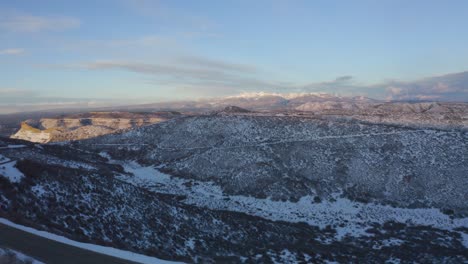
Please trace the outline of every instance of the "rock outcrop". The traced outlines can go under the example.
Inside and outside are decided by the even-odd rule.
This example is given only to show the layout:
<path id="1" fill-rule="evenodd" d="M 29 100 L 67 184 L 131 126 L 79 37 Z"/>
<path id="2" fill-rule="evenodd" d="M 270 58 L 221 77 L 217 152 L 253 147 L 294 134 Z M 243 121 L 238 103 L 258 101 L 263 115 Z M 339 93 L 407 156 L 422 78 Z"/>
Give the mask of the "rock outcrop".
<path id="1" fill-rule="evenodd" d="M 91 112 L 82 114 L 57 117 L 55 118 L 44 118 L 37 120 L 27 120 L 22 122 L 20 130 L 10 137 L 12 138 L 25 140 L 33 142 L 41 143 L 65 141 L 85 139 L 126 130 L 137 127 L 153 124 L 167 120 L 175 116 L 175 113 L 157 112 L 159 113 L 140 113 L 118 112 Z"/>

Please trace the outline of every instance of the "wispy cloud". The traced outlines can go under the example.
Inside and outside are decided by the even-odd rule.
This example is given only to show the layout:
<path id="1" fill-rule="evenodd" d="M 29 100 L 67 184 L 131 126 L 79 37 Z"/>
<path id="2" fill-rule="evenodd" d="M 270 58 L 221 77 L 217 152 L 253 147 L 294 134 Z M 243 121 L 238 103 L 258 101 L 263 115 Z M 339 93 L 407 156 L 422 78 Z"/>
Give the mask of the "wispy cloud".
<path id="1" fill-rule="evenodd" d="M 28 14 L 24 14 L 16 12 L 2 12 L 0 20 L 0 30 L 3 30 L 11 32 L 27 32 L 56 31 L 61 31 L 65 30 L 79 27 L 81 23 L 79 19 L 71 17 L 63 16 L 39 16 Z"/>
<path id="2" fill-rule="evenodd" d="M 156 23 L 155 25 L 163 27 L 169 25 L 178 32 L 174 33 L 185 38 L 216 37 L 221 37 L 219 33 L 213 31 L 219 26 L 216 22 L 202 15 L 195 14 L 182 9 L 169 6 L 160 1 L 150 0 L 121 0 L 125 7 L 141 16 L 145 17 L 148 21 Z"/>
<path id="3" fill-rule="evenodd" d="M 420 79 L 411 82 L 393 81 L 387 81 L 375 84 L 361 83 L 350 75 L 343 75 L 329 81 L 302 83 L 298 83 L 285 80 L 281 80 L 281 75 L 270 78 L 260 69 L 252 65 L 230 62 L 203 57 L 190 56 L 172 58 L 166 62 L 156 63 L 149 63 L 134 61 L 107 60 L 65 65 L 52 65 L 52 67 L 62 69 L 76 69 L 96 71 L 117 70 L 137 73 L 145 76 L 144 82 L 152 84 L 163 90 L 171 90 L 184 96 L 221 96 L 232 95 L 244 92 L 266 91 L 271 92 L 284 93 L 320 92 L 337 94 L 347 96 L 355 96 L 362 95 L 377 99 L 400 100 L 427 100 L 450 101 L 468 101 L 468 72 L 464 72 Z"/>
<path id="4" fill-rule="evenodd" d="M 205 90 L 207 94 L 223 90 L 225 93 L 230 91 L 235 92 L 244 89 L 266 88 L 267 87 L 271 88 L 274 84 L 255 79 L 253 76 L 256 71 L 254 66 L 238 64 L 214 60 L 195 57 L 180 57 L 166 64 L 154 64 L 138 62 L 118 61 L 98 61 L 82 64 L 80 67 L 90 70 L 121 70 L 133 72 L 150 76 L 154 80 L 150 81 L 157 84 L 162 84 L 166 86 L 185 87 L 199 92 Z"/>
<path id="5" fill-rule="evenodd" d="M 363 87 L 367 90 L 372 90 L 371 88 L 356 84 L 352 76 L 348 75 L 340 76 L 333 80 L 313 83 L 303 84 L 282 80 L 276 80 L 272 78 L 261 78 L 263 71 L 253 65 L 216 60 L 209 58 L 194 56 L 180 56 L 161 64 L 127 61 L 109 60 L 95 61 L 77 64 L 55 65 L 41 65 L 45 67 L 63 69 L 82 69 L 95 71 L 102 70 L 118 70 L 136 73 L 144 75 L 150 78 L 146 82 L 157 86 L 161 89 L 171 89 L 176 92 L 181 92 L 185 95 L 210 96 L 215 96 L 234 95 L 243 92 L 268 91 L 273 92 L 324 92 L 333 93 L 339 91 L 344 95 L 363 95 Z"/>
<path id="6" fill-rule="evenodd" d="M 58 50 L 66 52 L 70 52 L 90 55 L 94 57 L 110 57 L 112 58 L 117 56 L 121 59 L 123 58 L 135 60 L 147 60 L 150 58 L 154 58 L 167 57 L 173 54 L 182 54 L 185 50 L 180 41 L 171 36 L 165 35 L 145 34 L 147 35 L 123 38 L 116 37 L 118 38 L 107 37 L 92 39 L 71 39 L 58 37 L 47 41 L 48 44 L 57 47 Z"/>
<path id="7" fill-rule="evenodd" d="M 161 36 L 153 35 L 148 35 L 129 39 L 116 39 L 94 40 L 85 40 L 75 41 L 72 43 L 66 43 L 66 47 L 71 48 L 75 48 L 79 47 L 84 48 L 145 48 L 158 46 L 165 45 L 174 45 L 173 41 L 169 38 Z"/>
<path id="8" fill-rule="evenodd" d="M 226 70 L 239 72 L 250 73 L 255 73 L 257 70 L 257 68 L 251 65 L 243 64 L 230 63 L 222 61 L 205 58 L 201 57 L 193 56 L 187 56 L 183 57 L 178 57 L 175 61 L 181 64 L 186 64 L 206 68 L 210 68 Z"/>
<path id="9" fill-rule="evenodd" d="M 0 55 L 19 55 L 24 53 L 25 52 L 24 49 L 16 48 L 12 48 L 10 49 L 6 49 L 0 50 Z"/>
<path id="10" fill-rule="evenodd" d="M 343 76 L 341 76 L 336 78 L 335 81 L 336 82 L 345 82 L 349 81 L 353 79 L 353 76 L 347 75 Z"/>
<path id="11" fill-rule="evenodd" d="M 179 57 L 165 64 L 154 64 L 138 62 L 118 61 L 96 61 L 83 64 L 79 67 L 91 70 L 122 70 L 147 75 L 152 78 L 151 83 L 167 87 L 178 87 L 188 92 L 197 93 L 201 95 L 205 95 L 220 94 L 218 95 L 234 94 L 243 91 L 249 91 L 263 89 L 281 89 L 283 83 L 268 80 L 264 80 L 257 78 L 258 69 L 252 65 L 240 64 L 198 57 Z"/>
<path id="12" fill-rule="evenodd" d="M 155 75 L 156 76 L 167 76 L 177 78 L 190 78 L 209 79 L 213 79 L 222 76 L 226 76 L 226 73 L 224 71 L 211 68 L 197 68 L 185 67 L 177 65 L 164 65 L 144 63 L 138 62 L 116 61 L 94 61 L 96 62 L 87 63 L 83 65 L 85 69 L 86 68 L 92 70 L 119 69 L 138 73 Z"/>
<path id="13" fill-rule="evenodd" d="M 10 88 L 0 88 L 0 105 L 9 104 L 16 104 L 16 103 L 25 101 L 30 100 L 35 100 L 39 94 L 37 91 L 28 90 L 24 89 Z"/>
<path id="14" fill-rule="evenodd" d="M 79 109 L 84 109 L 94 107 L 108 106 L 122 104 L 125 102 L 118 101 L 111 99 L 87 98 L 76 98 L 54 97 L 40 92 L 36 89 L 32 90 L 13 88 L 4 88 L 0 87 L 0 114 L 3 114 L 19 112 L 25 112 L 55 109 Z M 128 101 L 124 103 L 128 103 Z"/>

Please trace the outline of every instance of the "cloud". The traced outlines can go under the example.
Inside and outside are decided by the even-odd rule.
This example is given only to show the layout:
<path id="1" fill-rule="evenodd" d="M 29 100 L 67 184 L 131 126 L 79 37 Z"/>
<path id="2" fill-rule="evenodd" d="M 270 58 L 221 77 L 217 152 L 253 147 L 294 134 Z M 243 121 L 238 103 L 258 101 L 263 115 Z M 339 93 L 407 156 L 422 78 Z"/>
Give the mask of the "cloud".
<path id="1" fill-rule="evenodd" d="M 20 14 L 16 12 L 11 13 L 1 13 L 0 24 L 0 29 L 3 30 L 13 32 L 29 32 L 27 33 L 46 31 L 61 31 L 75 28 L 79 27 L 81 23 L 79 19 L 71 17 L 63 16 L 38 16 L 27 14 Z"/>
<path id="2" fill-rule="evenodd" d="M 57 65 L 37 65 L 43 68 L 72 70 L 74 69 L 96 71 L 123 71 L 137 73 L 146 76 L 143 83 L 157 86 L 159 91 L 179 91 L 184 90 L 184 95 L 191 94 L 199 97 L 203 96 L 224 95 L 232 95 L 240 92 L 262 90 L 282 90 L 287 84 L 283 82 L 277 82 L 273 80 L 264 80 L 258 77 L 259 69 L 252 65 L 235 63 L 219 60 L 194 56 L 177 56 L 166 61 L 162 60 L 161 63 L 148 63 L 137 61 L 113 60 L 101 60 L 81 63 Z"/>
<path id="3" fill-rule="evenodd" d="M 173 7 L 166 4 L 161 1 L 149 0 L 122 0 L 123 5 L 129 10 L 135 12 L 140 16 L 145 18 L 148 22 L 153 23 L 157 26 L 162 26 L 170 24 L 174 34 L 187 38 L 195 38 L 206 37 L 210 38 L 215 37 L 220 37 L 221 34 L 212 31 L 218 27 L 218 23 L 203 15 L 193 13 L 194 10 L 187 11 L 186 9 Z"/>
<path id="4" fill-rule="evenodd" d="M 122 48 L 120 47 L 129 48 L 136 47 L 140 48 L 144 48 L 157 46 L 164 45 L 174 45 L 173 41 L 166 37 L 154 35 L 149 35 L 140 37 L 128 39 L 116 39 L 96 40 L 92 40 L 76 41 L 72 43 L 69 43 L 71 47 L 82 47 L 82 46 L 90 48 L 102 47 L 107 48 Z"/>
<path id="5" fill-rule="evenodd" d="M 75 101 L 61 101 L 57 98 L 55 98 L 56 102 L 21 102 L 10 104 L 0 104 L 0 114 L 6 114 L 23 112 L 44 111 L 49 111 L 61 109 L 90 109 L 100 107 L 105 107 L 115 105 L 110 103 L 95 101 L 82 101 L 76 98 Z"/>
<path id="6" fill-rule="evenodd" d="M 463 101 L 468 102 L 468 71 L 446 75 L 430 77 L 412 81 L 405 82 L 401 81 L 387 81 L 375 84 L 363 84 L 355 82 L 351 76 L 345 76 L 339 77 L 332 81 L 321 82 L 308 84 L 303 86 L 301 90 L 312 92 L 316 92 L 337 93 L 343 95 L 363 95 L 378 99 L 406 101 L 431 100 L 434 101 Z"/>
<path id="7" fill-rule="evenodd" d="M 9 96 L 24 96 L 28 94 L 33 91 L 31 91 L 22 89 L 10 88 L 0 88 L 0 94 L 2 97 Z"/>
<path id="8" fill-rule="evenodd" d="M 337 93 L 343 95 L 363 95 L 378 99 L 406 101 L 431 100 L 434 101 L 463 101 L 468 102 L 468 72 L 460 72 L 451 74 L 429 77 L 417 80 L 407 82 L 392 80 L 374 84 L 364 84 L 356 82 L 352 76 L 339 76 L 335 80 L 308 84 L 297 89 L 312 92 L 316 92 Z"/>
<path id="9" fill-rule="evenodd" d="M 386 90 L 388 100 L 431 100 L 454 101 L 468 101 L 468 72 L 457 73 L 431 77 L 409 82 L 393 81 L 379 85 Z"/>
<path id="10" fill-rule="evenodd" d="M 245 90 L 266 89 L 273 89 L 281 86 L 277 83 L 259 80 L 252 76 L 257 71 L 254 66 L 238 64 L 208 59 L 193 57 L 182 57 L 166 64 L 153 64 L 137 62 L 117 61 L 97 61 L 83 64 L 79 67 L 90 70 L 122 70 L 147 75 L 152 77 L 151 83 L 166 87 L 176 87 L 197 92 L 202 92 L 206 95 L 226 93 L 230 94 Z"/>
<path id="11" fill-rule="evenodd" d="M 250 73 L 255 73 L 257 70 L 257 68 L 251 65 L 243 64 L 228 63 L 223 61 L 214 60 L 201 57 L 193 56 L 188 56 L 184 57 L 180 57 L 175 60 L 182 64 L 187 64 L 195 66 L 199 66 L 205 68 L 209 68 L 220 69 L 239 72 Z"/>
<path id="12" fill-rule="evenodd" d="M 0 55 L 19 55 L 24 53 L 24 50 L 19 48 L 13 48 L 9 49 L 6 49 L 0 50 Z"/>
<path id="13" fill-rule="evenodd" d="M 338 94 L 348 96 L 365 95 L 367 96 L 372 95 L 376 95 L 376 90 L 369 86 L 365 84 L 360 84 L 355 81 L 353 76 L 349 75 L 345 75 L 343 76 L 339 76 L 334 79 L 330 81 L 326 81 L 310 83 L 299 87 L 298 92 L 318 92 Z"/>
<path id="14" fill-rule="evenodd" d="M 36 90 L 21 89 L 15 88 L 0 88 L 0 114 L 3 114 L 19 112 L 25 112 L 55 109 L 68 109 L 77 108 L 84 109 L 93 107 L 97 107 L 127 104 L 134 101 L 127 99 L 121 101 L 107 98 L 102 99 L 98 98 L 75 98 L 53 97 Z M 139 103 L 136 100 L 135 103 Z"/>
<path id="15" fill-rule="evenodd" d="M 172 36 L 168 35 L 159 35 L 150 34 L 146 35 L 125 38 L 111 37 L 106 38 L 86 39 L 55 38 L 46 42 L 48 45 L 52 45 L 60 51 L 78 53 L 85 56 L 98 58 L 109 57 L 113 58 L 118 56 L 122 60 L 140 60 L 147 61 L 151 58 L 157 58 L 160 63 L 162 59 L 169 57 L 173 58 L 177 55 L 184 54 L 185 50 L 181 42 Z"/>
<path id="16" fill-rule="evenodd" d="M 346 76 L 341 76 L 336 78 L 335 81 L 336 82 L 340 82 L 338 83 L 345 82 L 351 81 L 353 77 L 349 75 L 344 75 Z"/>
<path id="17" fill-rule="evenodd" d="M 138 62 L 116 61 L 94 61 L 96 62 L 87 63 L 83 65 L 85 69 L 95 70 L 114 69 L 118 69 L 144 74 L 148 74 L 162 77 L 163 76 L 186 79 L 186 78 L 209 79 L 216 79 L 227 74 L 221 70 L 210 68 L 201 68 L 187 67 L 176 65 L 164 65 L 144 63 Z"/>
<path id="18" fill-rule="evenodd" d="M 76 64 L 56 65 L 48 65 L 47 67 L 63 69 L 76 69 L 96 71 L 115 70 L 137 73 L 145 76 L 144 83 L 153 85 L 166 94 L 178 94 L 178 97 L 187 96 L 193 97 L 234 95 L 243 92 L 265 91 L 279 93 L 297 93 L 318 92 L 335 94 L 345 96 L 365 96 L 377 99 L 400 100 L 426 100 L 449 101 L 468 101 L 468 72 L 464 72 L 426 78 L 409 82 L 398 81 L 394 80 L 373 84 L 360 83 L 353 75 L 347 75 L 339 76 L 329 81 L 300 83 L 281 80 L 281 75 L 265 75 L 263 70 L 251 65 L 195 56 L 176 56 L 171 59 L 161 60 L 157 63 L 148 63 L 139 61 L 109 60 L 94 61 Z"/>
<path id="19" fill-rule="evenodd" d="M 339 91 L 344 95 L 363 95 L 362 86 L 355 85 L 352 75 L 338 76 L 335 80 L 316 83 L 302 84 L 281 80 L 269 79 L 261 77 L 262 70 L 252 65 L 236 63 L 195 56 L 179 56 L 165 63 L 149 63 L 130 61 L 107 60 L 95 61 L 78 64 L 56 65 L 42 65 L 42 67 L 65 69 L 83 69 L 95 71 L 102 70 L 118 70 L 136 73 L 149 76 L 145 83 L 155 85 L 160 89 L 172 90 L 176 92 L 184 91 L 184 95 L 190 94 L 199 96 L 228 95 L 233 95 L 243 92 L 266 91 L 282 93 L 299 92 L 322 92 L 335 93 Z"/>
<path id="20" fill-rule="evenodd" d="M 0 104 L 10 104 L 16 102 L 16 100 L 21 100 L 31 98 L 35 98 L 38 96 L 38 92 L 30 90 L 13 88 L 0 88 Z"/>

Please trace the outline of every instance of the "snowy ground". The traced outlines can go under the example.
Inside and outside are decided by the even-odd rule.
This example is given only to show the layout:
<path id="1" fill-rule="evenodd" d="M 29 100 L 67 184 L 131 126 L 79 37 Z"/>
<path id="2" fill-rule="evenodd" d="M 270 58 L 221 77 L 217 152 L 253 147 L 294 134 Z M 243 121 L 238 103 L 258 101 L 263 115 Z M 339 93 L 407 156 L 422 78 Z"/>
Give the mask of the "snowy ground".
<path id="1" fill-rule="evenodd" d="M 14 166 L 16 165 L 16 161 L 8 158 L 0 154 L 0 176 L 6 177 L 11 182 L 18 182 L 25 176 Z M 6 145 L 8 146 L 0 147 L 0 149 L 8 149 L 23 148 L 27 146 L 25 145 Z"/>
<path id="2" fill-rule="evenodd" d="M 10 182 L 19 182 L 25 176 L 14 166 L 16 165 L 16 161 L 10 159 L 0 154 L 0 176 L 6 177 Z"/>
<path id="3" fill-rule="evenodd" d="M 26 263 L 35 264 L 44 264 L 43 262 L 39 261 L 28 256 L 20 252 L 14 250 L 2 248 L 0 248 L 0 262 L 1 262 L 3 258 L 1 258 L 9 255 L 12 254 L 16 260 Z"/>
<path id="4" fill-rule="evenodd" d="M 462 236 L 463 241 L 462 241 L 465 247 L 468 248 L 468 234 L 461 232 L 460 231 L 461 238 Z"/>
<path id="5" fill-rule="evenodd" d="M 396 208 L 389 206 L 354 202 L 348 199 L 342 198 L 337 193 L 335 201 L 324 201 L 317 204 L 311 196 L 304 197 L 297 202 L 289 202 L 273 201 L 269 199 L 259 199 L 251 197 L 241 196 L 224 195 L 221 189 L 213 183 L 182 179 L 165 174 L 152 167 L 143 167 L 134 162 L 122 164 L 127 172 L 131 173 L 135 176 L 122 175 L 118 177 L 122 180 L 158 193 L 166 193 L 186 196 L 185 203 L 207 208 L 227 210 L 241 212 L 269 219 L 293 222 L 305 222 L 324 229 L 328 224 L 337 230 L 336 239 L 341 240 L 345 235 L 356 236 L 368 236 L 365 230 L 369 228 L 371 223 L 384 223 L 388 221 L 393 221 L 407 224 L 432 226 L 436 228 L 451 230 L 458 227 L 468 227 L 468 218 L 452 219 L 438 210 L 430 208 L 424 209 L 416 209 Z M 462 234 L 466 246 L 468 247 L 467 234 Z M 108 156 L 103 152 L 102 156 Z"/>
<path id="6" fill-rule="evenodd" d="M 16 224 L 4 218 L 0 218 L 0 223 L 19 229 L 32 234 L 53 240 L 62 243 L 80 248 L 123 259 L 146 264 L 170 264 L 181 263 L 179 262 L 167 261 L 156 258 L 143 255 L 110 247 L 106 247 L 92 244 L 79 242 L 69 239 L 65 237 L 50 233 L 49 232 L 41 231 L 28 227 Z"/>

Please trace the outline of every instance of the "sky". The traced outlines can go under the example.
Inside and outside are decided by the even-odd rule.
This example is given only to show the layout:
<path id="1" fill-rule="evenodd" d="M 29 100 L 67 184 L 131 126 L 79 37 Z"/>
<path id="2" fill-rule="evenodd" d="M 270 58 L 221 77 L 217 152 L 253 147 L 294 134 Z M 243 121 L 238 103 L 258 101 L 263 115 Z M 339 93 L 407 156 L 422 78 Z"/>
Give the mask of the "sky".
<path id="1" fill-rule="evenodd" d="M 0 105 L 22 105 L 140 103 L 225 96 L 248 92 L 294 93 L 303 92 L 322 92 L 348 96 L 360 95 L 385 100 L 427 100 L 468 101 L 468 1 L 460 0 L 435 1 L 371 0 L 340 1 L 336 0 L 237 0 L 215 1 L 85 0 L 76 1 L 58 0 L 17 0 L 13 1 L 0 1 Z"/>

